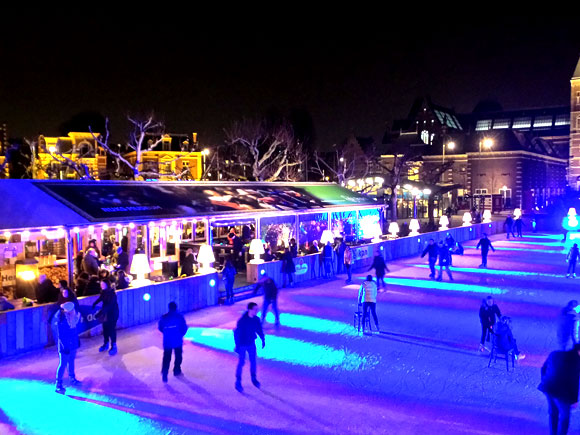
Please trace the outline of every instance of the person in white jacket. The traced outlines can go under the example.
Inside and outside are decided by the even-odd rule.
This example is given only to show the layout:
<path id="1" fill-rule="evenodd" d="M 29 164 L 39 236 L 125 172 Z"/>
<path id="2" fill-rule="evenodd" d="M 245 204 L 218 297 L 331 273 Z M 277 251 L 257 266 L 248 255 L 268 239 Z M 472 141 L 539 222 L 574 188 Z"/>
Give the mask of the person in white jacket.
<path id="1" fill-rule="evenodd" d="M 364 331 L 365 324 L 368 313 L 369 307 L 372 314 L 376 327 L 377 331 L 380 331 L 376 310 L 377 290 L 377 286 L 373 279 L 372 275 L 368 275 L 366 279 L 362 284 L 359 290 L 358 303 L 363 305 L 363 318 L 362 322 Z"/>

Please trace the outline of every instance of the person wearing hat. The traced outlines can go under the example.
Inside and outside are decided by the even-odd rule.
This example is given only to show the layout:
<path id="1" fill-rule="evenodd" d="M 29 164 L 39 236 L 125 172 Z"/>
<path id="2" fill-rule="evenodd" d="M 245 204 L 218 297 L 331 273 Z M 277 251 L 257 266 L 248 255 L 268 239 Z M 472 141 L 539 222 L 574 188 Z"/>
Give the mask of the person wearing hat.
<path id="1" fill-rule="evenodd" d="M 76 352 L 80 344 L 77 327 L 81 316 L 75 309 L 75 304 L 69 301 L 62 304 L 56 317 L 57 346 L 59 354 L 59 365 L 56 374 L 56 387 L 55 391 L 60 394 L 64 394 L 66 390 L 63 385 L 63 376 L 67 366 L 71 385 L 78 385 L 81 383 L 76 379 L 75 372 L 75 362 Z"/>

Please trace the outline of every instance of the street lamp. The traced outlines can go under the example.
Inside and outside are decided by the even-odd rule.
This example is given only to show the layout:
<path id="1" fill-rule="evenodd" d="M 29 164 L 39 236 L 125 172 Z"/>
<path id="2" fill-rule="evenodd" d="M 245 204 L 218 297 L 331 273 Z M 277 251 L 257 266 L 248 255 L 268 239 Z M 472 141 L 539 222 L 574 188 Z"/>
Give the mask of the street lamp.
<path id="1" fill-rule="evenodd" d="M 205 175 L 206 167 L 206 158 L 209 154 L 210 152 L 208 148 L 204 148 L 201 153 L 202 155 L 202 167 L 203 165 L 202 175 Z"/>
<path id="2" fill-rule="evenodd" d="M 442 162 L 444 165 L 445 161 L 445 155 L 446 149 L 450 150 L 454 150 L 455 146 L 455 143 L 452 141 L 446 144 L 443 144 L 443 151 Z"/>

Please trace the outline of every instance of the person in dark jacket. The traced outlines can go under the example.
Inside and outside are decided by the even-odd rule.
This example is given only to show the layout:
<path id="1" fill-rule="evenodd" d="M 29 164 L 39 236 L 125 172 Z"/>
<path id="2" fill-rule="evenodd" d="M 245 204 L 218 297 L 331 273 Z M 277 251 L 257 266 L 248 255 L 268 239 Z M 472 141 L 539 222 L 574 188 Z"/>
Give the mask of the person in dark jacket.
<path id="1" fill-rule="evenodd" d="M 315 254 L 319 253 L 319 248 L 318 243 L 315 239 L 310 246 L 309 245 L 308 254 Z"/>
<path id="2" fill-rule="evenodd" d="M 580 344 L 576 344 L 572 350 L 566 351 L 555 351 L 550 354 L 541 369 L 541 383 L 537 388 L 546 395 L 548 401 L 550 434 L 567 434 L 569 427 L 571 406 L 578 402 L 580 375 Z"/>
<path id="3" fill-rule="evenodd" d="M 479 241 L 476 247 L 477 250 L 481 247 L 482 264 L 478 267 L 483 268 L 487 268 L 487 258 L 489 250 L 490 249 L 494 252 L 496 251 L 495 250 L 490 241 L 486 233 L 483 233 L 483 236 Z"/>
<path id="4" fill-rule="evenodd" d="M 580 330 L 579 332 L 580 320 L 579 316 L 580 306 L 577 300 L 571 300 L 562 310 L 558 318 L 558 324 L 557 337 L 560 350 L 569 350 L 571 342 L 572 347 L 580 342 Z"/>
<path id="5" fill-rule="evenodd" d="M 338 244 L 335 248 L 337 266 L 336 267 L 336 271 L 337 275 L 343 273 L 344 263 L 344 255 L 346 247 L 346 243 L 344 239 L 340 239 Z"/>
<path id="6" fill-rule="evenodd" d="M 275 258 L 271 251 L 271 249 L 268 245 L 268 247 L 265 247 L 265 252 L 263 256 L 264 261 L 267 262 L 273 261 Z"/>
<path id="7" fill-rule="evenodd" d="M 298 246 L 295 239 L 293 238 L 291 238 L 289 242 L 289 247 L 292 258 L 296 258 L 298 255 Z"/>
<path id="8" fill-rule="evenodd" d="M 573 278 L 577 277 L 576 276 L 575 270 L 578 259 L 580 254 L 578 246 L 575 242 L 573 246 L 567 255 L 568 268 L 566 277 L 568 278 L 572 274 Z"/>
<path id="9" fill-rule="evenodd" d="M 351 282 L 352 282 L 352 272 L 353 256 L 353 252 L 350 246 L 346 245 L 345 250 L 343 256 L 344 266 L 347 274 L 347 278 L 346 282 L 347 284 Z"/>
<path id="10" fill-rule="evenodd" d="M 180 276 L 182 275 L 191 276 L 194 274 L 194 270 L 193 265 L 198 263 L 197 262 L 194 256 L 193 251 L 190 247 L 186 252 L 184 259 L 181 265 L 181 272 Z"/>
<path id="11" fill-rule="evenodd" d="M 279 313 L 277 305 L 277 301 L 278 289 L 273 279 L 264 274 L 264 277 L 258 281 L 254 290 L 254 294 L 256 294 L 260 288 L 264 288 L 264 300 L 263 304 L 262 313 L 261 323 L 264 323 L 269 306 L 272 305 L 272 309 L 275 315 L 275 324 L 277 328 L 280 324 L 279 319 Z"/>
<path id="12" fill-rule="evenodd" d="M 183 339 L 188 329 L 187 325 L 183 316 L 177 312 L 177 304 L 174 302 L 169 302 L 169 312 L 163 315 L 159 321 L 158 328 L 163 334 L 163 347 L 164 351 L 162 365 L 162 378 L 163 382 L 167 382 L 172 353 L 175 354 L 174 366 L 173 370 L 174 376 L 178 376 L 182 374 L 181 368 L 183 351 Z"/>
<path id="13" fill-rule="evenodd" d="M 516 219 L 514 224 L 516 232 L 518 237 L 523 237 L 522 232 L 522 227 L 524 226 L 523 221 L 524 220 L 520 217 L 521 218 Z"/>
<path id="14" fill-rule="evenodd" d="M 84 253 L 80 250 L 75 257 L 74 262 L 74 276 L 78 278 L 83 271 L 83 265 Z"/>
<path id="15" fill-rule="evenodd" d="M 129 265 L 129 257 L 128 253 L 123 250 L 120 246 L 117 250 L 117 264 L 115 268 L 118 272 L 120 270 L 126 273 L 127 273 Z"/>
<path id="16" fill-rule="evenodd" d="M 88 244 L 86 252 L 88 252 L 89 249 L 94 249 L 96 254 L 96 257 L 97 259 L 101 257 L 101 252 L 97 245 L 97 243 L 96 239 L 91 239 Z"/>
<path id="17" fill-rule="evenodd" d="M 90 247 L 85 254 L 83 260 L 83 271 L 89 274 L 89 276 L 97 276 L 99 271 L 99 266 L 97 256 L 98 255 L 96 250 Z"/>
<path id="18" fill-rule="evenodd" d="M 293 275 L 296 271 L 294 262 L 291 254 L 289 248 L 285 248 L 284 253 L 281 258 L 282 262 L 283 283 L 283 287 L 287 287 L 286 286 L 287 279 L 290 287 L 294 286 L 293 285 Z"/>
<path id="19" fill-rule="evenodd" d="M 44 275 L 39 275 L 39 283 L 36 289 L 36 299 L 38 304 L 56 302 L 58 299 L 59 293 L 58 289 L 54 286 L 53 282 Z"/>
<path id="20" fill-rule="evenodd" d="M 234 295 L 233 291 L 235 280 L 235 275 L 237 274 L 237 270 L 234 265 L 231 259 L 228 259 L 225 264 L 222 273 L 222 278 L 224 282 L 226 291 L 226 303 L 233 304 L 234 300 Z"/>
<path id="21" fill-rule="evenodd" d="M 87 296 L 100 294 L 101 289 L 100 282 L 100 281 L 97 276 L 91 276 L 88 281 L 85 291 L 84 296 Z"/>
<path id="22" fill-rule="evenodd" d="M 451 235 L 452 234 L 447 234 L 444 244 L 447 246 L 449 254 L 449 266 L 453 266 L 452 263 L 452 256 L 454 252 L 456 245 L 456 243 L 454 239 Z"/>
<path id="23" fill-rule="evenodd" d="M 242 239 L 233 232 L 229 234 L 229 238 L 231 241 L 233 248 L 233 258 L 234 264 L 236 268 L 240 268 L 243 264 L 243 250 L 244 248 Z"/>
<path id="24" fill-rule="evenodd" d="M 483 299 L 480 307 L 479 314 L 482 332 L 481 337 L 479 349 L 481 351 L 489 350 L 484 346 L 485 340 L 489 341 L 490 339 L 491 333 L 496 322 L 496 318 L 499 319 L 501 318 L 501 313 L 498 306 L 495 304 L 492 296 L 487 296 L 489 297 Z"/>
<path id="25" fill-rule="evenodd" d="M 77 296 L 81 297 L 82 296 L 87 296 L 87 288 L 89 281 L 90 277 L 89 276 L 86 272 L 83 272 L 77 277 L 76 282 L 76 287 L 75 291 L 77 295 Z"/>
<path id="26" fill-rule="evenodd" d="M 496 345 L 500 353 L 508 352 L 513 350 L 514 355 L 516 360 L 522 360 L 527 356 L 521 353 L 517 347 L 517 343 L 513 335 L 511 328 L 511 318 L 507 316 L 502 316 L 493 329 L 493 333 L 496 338 Z"/>
<path id="27" fill-rule="evenodd" d="M 119 308 L 115 291 L 111 286 L 109 280 L 104 280 L 100 282 L 101 288 L 101 294 L 97 300 L 92 304 L 94 309 L 99 302 L 102 302 L 102 307 L 96 315 L 96 318 L 102 321 L 103 330 L 104 344 L 99 348 L 99 352 L 103 352 L 109 349 L 109 342 L 112 344 L 108 354 L 112 356 L 118 353 L 116 342 L 117 335 L 116 332 L 116 325 L 119 315 Z"/>
<path id="28" fill-rule="evenodd" d="M 429 276 L 431 278 L 435 278 L 436 271 L 435 266 L 437 261 L 438 255 L 438 247 L 435 243 L 434 239 L 430 239 L 427 246 L 426 246 L 421 255 L 421 258 L 428 254 L 429 267 L 431 272 Z"/>
<path id="29" fill-rule="evenodd" d="M 127 275 L 124 270 L 118 270 L 115 275 L 116 284 L 116 288 L 117 290 L 121 290 L 125 289 L 129 287 L 129 281 L 127 277 Z"/>
<path id="30" fill-rule="evenodd" d="M 373 262 L 369 270 L 375 269 L 376 274 L 377 288 L 385 287 L 384 279 L 385 271 L 390 272 L 380 250 L 378 250 L 373 260 Z"/>
<path id="31" fill-rule="evenodd" d="M 322 252 L 323 264 L 324 268 L 325 278 L 330 278 L 333 274 L 333 249 L 329 240 L 324 247 Z"/>
<path id="32" fill-rule="evenodd" d="M 450 268 L 450 253 L 448 245 L 444 244 L 442 240 L 438 242 L 437 249 L 439 261 L 439 265 L 440 267 L 438 276 L 436 280 L 442 282 L 443 270 L 445 268 L 450 281 L 454 281 L 452 275 Z"/>
<path id="33" fill-rule="evenodd" d="M 67 302 L 71 302 L 74 304 L 76 312 L 80 312 L 80 305 L 77 297 L 75 293 L 69 288 L 66 280 L 61 280 L 58 284 L 58 297 L 56 303 L 50 308 L 48 320 L 49 324 L 51 323 L 53 318 L 63 304 Z"/>
<path id="34" fill-rule="evenodd" d="M 255 387 L 260 388 L 260 383 L 257 379 L 256 347 L 255 342 L 256 336 L 259 336 L 262 342 L 262 350 L 265 346 L 265 338 L 260 320 L 257 316 L 258 307 L 256 303 L 250 302 L 247 307 L 247 310 L 238 321 L 234 332 L 235 348 L 235 352 L 238 353 L 239 359 L 236 371 L 236 380 L 235 387 L 237 391 L 242 392 L 243 388 L 241 383 L 242 369 L 244 365 L 246 351 L 250 360 L 250 369 L 252 382 Z"/>
<path id="35" fill-rule="evenodd" d="M 508 240 L 509 240 L 510 232 L 515 239 L 514 228 L 514 221 L 511 215 L 508 215 L 504 223 L 504 228 L 506 231 L 506 235 Z"/>
<path id="36" fill-rule="evenodd" d="M 66 390 L 63 385 L 63 375 L 68 366 L 68 372 L 71 384 L 76 385 L 80 384 L 75 375 L 75 359 L 77 350 L 80 344 L 77 329 L 77 325 L 80 321 L 80 313 L 76 310 L 73 302 L 66 302 L 59 307 L 56 320 L 57 324 L 56 328 L 57 336 L 57 346 L 59 354 L 59 365 L 56 374 L 56 387 L 55 391 L 60 394 L 64 394 Z"/>

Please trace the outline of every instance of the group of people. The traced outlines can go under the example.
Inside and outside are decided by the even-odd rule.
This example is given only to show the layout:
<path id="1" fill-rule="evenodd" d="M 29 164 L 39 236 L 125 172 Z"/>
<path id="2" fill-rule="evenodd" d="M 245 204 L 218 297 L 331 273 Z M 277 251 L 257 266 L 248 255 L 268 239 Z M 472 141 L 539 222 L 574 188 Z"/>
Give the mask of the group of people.
<path id="1" fill-rule="evenodd" d="M 523 226 L 525 226 L 521 217 L 515 219 L 510 215 L 506 217 L 504 224 L 504 228 L 506 232 L 506 236 L 509 241 L 510 233 L 513 238 L 519 237 L 523 237 L 522 234 L 522 230 Z"/>

